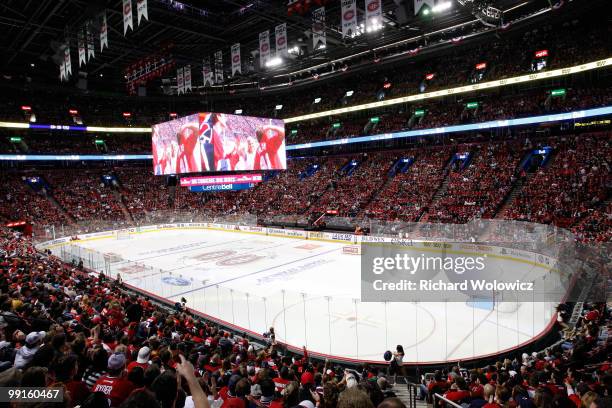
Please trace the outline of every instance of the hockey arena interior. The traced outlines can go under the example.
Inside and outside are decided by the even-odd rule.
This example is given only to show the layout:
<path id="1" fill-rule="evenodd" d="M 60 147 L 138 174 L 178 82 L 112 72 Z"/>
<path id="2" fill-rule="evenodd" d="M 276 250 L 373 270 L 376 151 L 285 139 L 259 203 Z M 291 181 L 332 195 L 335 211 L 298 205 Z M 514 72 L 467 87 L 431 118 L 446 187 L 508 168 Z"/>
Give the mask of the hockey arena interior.
<path id="1" fill-rule="evenodd" d="M 610 245 L 612 238 L 612 8 L 609 0 L 30 0 L 5 0 L 0 5 L 1 59 L 0 100 L 0 403 L 9 407 L 176 408 L 612 408 Z"/>

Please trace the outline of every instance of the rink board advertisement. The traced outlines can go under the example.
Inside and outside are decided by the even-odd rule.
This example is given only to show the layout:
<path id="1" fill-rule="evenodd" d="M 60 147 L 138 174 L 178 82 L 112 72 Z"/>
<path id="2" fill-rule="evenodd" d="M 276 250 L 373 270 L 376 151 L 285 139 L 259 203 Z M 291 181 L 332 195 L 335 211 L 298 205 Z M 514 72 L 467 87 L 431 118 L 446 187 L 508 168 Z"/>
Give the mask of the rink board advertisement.
<path id="1" fill-rule="evenodd" d="M 196 173 L 214 171 L 274 170 L 286 170 L 285 128 L 283 120 L 206 112 L 196 114 L 157 124 L 152 127 L 152 146 L 154 175 L 162 175 Z"/>

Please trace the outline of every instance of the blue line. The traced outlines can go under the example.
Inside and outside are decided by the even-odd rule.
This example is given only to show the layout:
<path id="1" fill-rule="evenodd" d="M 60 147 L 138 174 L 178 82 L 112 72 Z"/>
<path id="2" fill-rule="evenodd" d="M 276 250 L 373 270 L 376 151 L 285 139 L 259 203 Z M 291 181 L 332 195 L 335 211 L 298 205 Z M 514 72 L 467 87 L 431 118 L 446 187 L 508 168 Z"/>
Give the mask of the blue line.
<path id="1" fill-rule="evenodd" d="M 211 287 L 219 285 L 246 277 L 248 277 L 271 270 L 308 259 L 316 257 L 340 250 L 337 248 L 333 248 L 335 249 L 318 254 L 313 255 L 303 258 L 288 262 L 283 264 L 270 267 L 243 275 L 232 278 L 212 284 L 207 285 L 197 289 L 192 289 L 187 291 L 172 295 L 167 297 L 170 298 L 184 295 L 190 293 L 198 291 Z"/>

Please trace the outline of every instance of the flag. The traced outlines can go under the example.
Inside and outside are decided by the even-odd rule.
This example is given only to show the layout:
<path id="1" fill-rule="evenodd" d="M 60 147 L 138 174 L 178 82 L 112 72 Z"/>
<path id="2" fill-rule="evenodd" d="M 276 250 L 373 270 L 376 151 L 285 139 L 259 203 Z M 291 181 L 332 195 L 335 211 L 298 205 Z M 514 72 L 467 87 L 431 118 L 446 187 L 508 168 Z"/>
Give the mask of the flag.
<path id="1" fill-rule="evenodd" d="M 287 32 L 286 23 L 275 26 L 275 41 L 276 57 L 287 57 Z"/>
<path id="2" fill-rule="evenodd" d="M 100 34 L 100 40 L 101 46 L 100 51 L 102 51 L 105 45 L 108 49 L 108 28 L 107 21 L 106 12 L 104 12 L 101 17 Z"/>
<path id="3" fill-rule="evenodd" d="M 365 25 L 366 31 L 376 31 L 382 28 L 382 9 L 381 0 L 366 0 L 365 7 Z"/>
<path id="4" fill-rule="evenodd" d="M 80 28 L 77 34 L 78 51 L 79 67 L 86 64 L 87 60 L 86 59 L 86 54 L 85 41 L 83 32 Z"/>
<path id="5" fill-rule="evenodd" d="M 325 18 L 325 7 L 321 7 L 313 11 L 312 16 L 312 29 L 313 51 L 326 48 L 326 41 Z"/>
<path id="6" fill-rule="evenodd" d="M 87 56 L 88 62 L 91 58 L 95 58 L 95 49 L 94 38 L 91 21 L 88 21 L 85 26 L 86 30 L 87 52 Z"/>
<path id="7" fill-rule="evenodd" d="M 237 43 L 231 46 L 231 59 L 232 63 L 231 66 L 232 72 L 232 76 L 233 76 L 237 73 L 242 73 L 241 68 L 241 60 L 240 45 L 241 44 Z"/>
<path id="8" fill-rule="evenodd" d="M 183 68 L 179 68 L 178 70 L 177 68 L 177 95 L 179 95 L 185 92 L 184 83 L 184 78 L 183 74 L 184 74 Z"/>
<path id="9" fill-rule="evenodd" d="M 67 77 L 71 75 L 72 75 L 71 60 L 70 48 L 69 44 L 66 44 L 66 47 L 64 51 L 64 55 L 65 75 Z"/>
<path id="10" fill-rule="evenodd" d="M 259 36 L 259 45 L 260 67 L 264 68 L 270 57 L 269 31 L 267 30 L 260 33 Z"/>
<path id="11" fill-rule="evenodd" d="M 149 20 L 148 17 L 147 0 L 137 0 L 137 21 L 139 26 L 141 22 L 141 18 L 143 17 L 147 20 Z"/>
<path id="12" fill-rule="evenodd" d="M 210 85 L 214 85 L 213 73 L 211 69 L 210 63 L 210 59 L 204 61 L 203 68 L 203 82 L 204 86 Z"/>
<path id="13" fill-rule="evenodd" d="M 219 84 L 223 82 L 224 78 L 223 66 L 223 62 L 222 51 L 220 50 L 215 53 L 215 83 Z"/>
<path id="14" fill-rule="evenodd" d="M 131 0 L 123 0 L 123 13 L 124 37 L 126 34 L 129 27 L 133 30 L 133 20 L 132 5 Z"/>
<path id="15" fill-rule="evenodd" d="M 341 0 L 342 26 L 342 37 L 351 37 L 355 36 L 357 27 L 357 15 L 356 0 Z"/>
<path id="16" fill-rule="evenodd" d="M 184 88 L 185 92 L 193 90 L 192 89 L 191 73 L 191 69 L 190 65 L 188 65 L 184 67 Z"/>

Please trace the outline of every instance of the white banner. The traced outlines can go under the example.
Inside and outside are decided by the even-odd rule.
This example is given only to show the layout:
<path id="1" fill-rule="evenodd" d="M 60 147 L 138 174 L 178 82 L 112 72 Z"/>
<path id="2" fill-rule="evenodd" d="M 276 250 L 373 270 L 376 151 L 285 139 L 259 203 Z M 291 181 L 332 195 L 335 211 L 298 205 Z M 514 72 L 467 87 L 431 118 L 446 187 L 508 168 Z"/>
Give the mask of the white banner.
<path id="1" fill-rule="evenodd" d="M 179 68 L 178 70 L 177 68 L 177 95 L 179 95 L 185 92 L 184 83 L 184 79 L 183 72 L 184 74 L 183 68 Z"/>
<path id="2" fill-rule="evenodd" d="M 365 5 L 365 26 L 366 30 L 376 31 L 382 28 L 382 7 L 381 0 L 366 0 Z"/>
<path id="3" fill-rule="evenodd" d="M 141 22 L 141 18 L 143 17 L 147 20 L 149 20 L 148 17 L 147 0 L 137 0 L 137 22 L 139 26 Z"/>
<path id="4" fill-rule="evenodd" d="M 126 34 L 129 27 L 133 30 L 133 21 L 132 4 L 132 0 L 123 0 L 123 15 L 124 37 Z"/>
<path id="5" fill-rule="evenodd" d="M 270 57 L 270 52 L 269 31 L 267 30 L 260 33 L 259 36 L 259 44 L 260 68 L 264 68 Z"/>
<path id="6" fill-rule="evenodd" d="M 203 80 L 204 86 L 211 85 L 215 84 L 214 83 L 214 76 L 212 70 L 211 71 L 210 59 L 204 61 L 202 74 L 203 72 Z"/>
<path id="7" fill-rule="evenodd" d="M 66 79 L 65 66 L 65 62 L 62 62 L 59 67 L 60 73 L 60 81 L 62 81 L 62 82 Z"/>
<path id="8" fill-rule="evenodd" d="M 221 50 L 220 50 L 215 53 L 215 83 L 219 84 L 223 82 L 224 78 L 223 65 L 223 59 L 222 55 L 223 55 Z"/>
<path id="9" fill-rule="evenodd" d="M 79 30 L 77 34 L 78 52 L 79 67 L 87 63 L 86 56 L 86 46 L 84 36 L 82 30 Z"/>
<path id="10" fill-rule="evenodd" d="M 65 76 L 67 77 L 71 75 L 72 75 L 71 60 L 70 47 L 68 43 L 64 51 Z"/>
<path id="11" fill-rule="evenodd" d="M 357 27 L 357 13 L 356 0 L 341 0 L 341 8 L 342 34 L 343 38 L 346 37 L 351 37 L 355 36 Z"/>
<path id="12" fill-rule="evenodd" d="M 191 69 L 190 65 L 188 65 L 184 67 L 184 88 L 185 92 L 193 90 L 192 89 Z"/>
<path id="13" fill-rule="evenodd" d="M 102 15 L 101 19 L 100 32 L 100 40 L 101 46 L 100 50 L 101 52 L 104 48 L 105 45 L 108 49 L 108 29 L 106 12 L 105 11 Z"/>
<path id="14" fill-rule="evenodd" d="M 312 30 L 313 50 L 315 51 L 320 49 L 324 49 L 326 46 L 325 16 L 325 7 L 320 7 L 312 12 Z"/>
<path id="15" fill-rule="evenodd" d="M 88 21 L 85 26 L 86 28 L 86 32 L 87 52 L 87 56 L 88 62 L 91 58 L 95 58 L 95 48 L 94 37 L 92 27 L 92 25 L 90 21 Z"/>
<path id="16" fill-rule="evenodd" d="M 287 32 L 286 23 L 275 26 L 275 30 L 276 56 L 279 57 L 286 57 L 288 52 L 287 37 Z"/>
<path id="17" fill-rule="evenodd" d="M 416 16 L 419 13 L 421 9 L 424 5 L 428 5 L 430 9 L 434 7 L 435 0 L 414 0 L 414 12 Z"/>
<path id="18" fill-rule="evenodd" d="M 240 45 L 241 44 L 237 43 L 231 46 L 231 59 L 232 63 L 231 66 L 232 72 L 232 76 L 233 76 L 237 73 L 242 73 L 241 66 L 241 50 Z"/>

